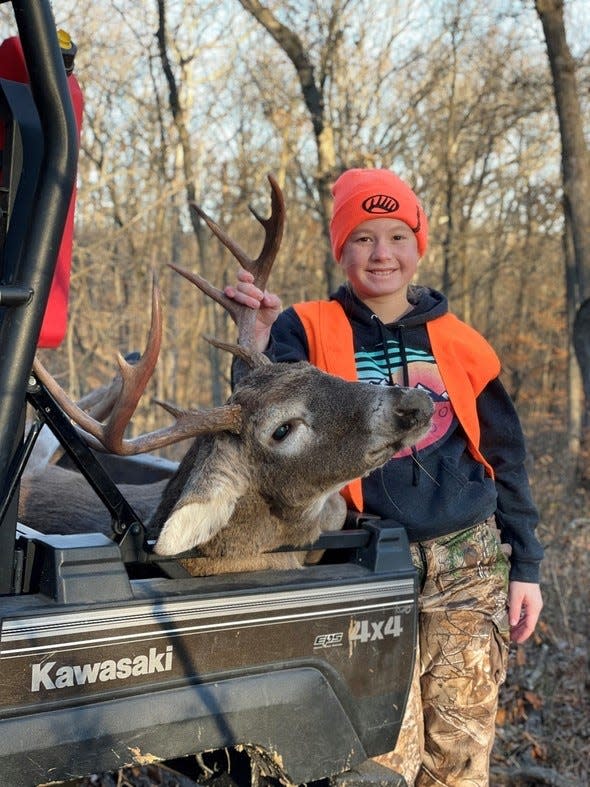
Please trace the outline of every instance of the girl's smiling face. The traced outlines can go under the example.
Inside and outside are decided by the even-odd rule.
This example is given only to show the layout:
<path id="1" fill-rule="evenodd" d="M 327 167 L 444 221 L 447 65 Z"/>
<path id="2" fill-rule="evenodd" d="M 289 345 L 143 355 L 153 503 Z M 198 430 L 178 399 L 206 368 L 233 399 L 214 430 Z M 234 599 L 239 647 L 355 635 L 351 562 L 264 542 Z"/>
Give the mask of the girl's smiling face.
<path id="1" fill-rule="evenodd" d="M 407 293 L 408 287 L 416 272 L 420 258 L 415 235 L 407 224 L 397 219 L 387 218 L 380 218 L 366 221 L 358 225 L 346 239 L 339 264 L 344 272 L 356 295 L 380 317 L 384 308 L 403 305 L 407 306 Z"/>

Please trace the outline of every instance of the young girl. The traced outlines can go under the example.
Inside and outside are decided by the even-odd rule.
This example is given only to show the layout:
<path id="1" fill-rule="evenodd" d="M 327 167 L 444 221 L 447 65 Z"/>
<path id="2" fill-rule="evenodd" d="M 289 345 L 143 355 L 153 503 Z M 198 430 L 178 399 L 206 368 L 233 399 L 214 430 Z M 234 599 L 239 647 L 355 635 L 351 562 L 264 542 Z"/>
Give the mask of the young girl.
<path id="1" fill-rule="evenodd" d="M 524 465 L 525 451 L 521 427 L 512 402 L 499 379 L 500 363 L 494 351 L 481 335 L 449 313 L 446 297 L 433 289 L 411 284 L 427 246 L 428 226 L 422 206 L 411 188 L 391 171 L 382 169 L 354 169 L 344 172 L 335 183 L 331 239 L 333 253 L 347 280 L 329 300 L 297 304 L 283 311 L 278 296 L 255 288 L 250 273 L 240 270 L 237 285 L 225 288 L 227 296 L 258 310 L 257 345 L 277 361 L 308 360 L 328 372 L 370 384 L 420 387 L 431 395 L 436 409 L 430 430 L 413 449 L 402 451 L 377 471 L 342 490 L 349 507 L 395 521 L 407 531 L 420 583 L 420 616 L 416 672 L 396 750 L 377 759 L 404 774 L 409 785 L 489 785 L 489 755 L 493 743 L 499 687 L 505 676 L 509 639 L 520 644 L 532 634 L 542 607 L 538 573 L 543 551 L 534 533 L 538 518 Z"/>

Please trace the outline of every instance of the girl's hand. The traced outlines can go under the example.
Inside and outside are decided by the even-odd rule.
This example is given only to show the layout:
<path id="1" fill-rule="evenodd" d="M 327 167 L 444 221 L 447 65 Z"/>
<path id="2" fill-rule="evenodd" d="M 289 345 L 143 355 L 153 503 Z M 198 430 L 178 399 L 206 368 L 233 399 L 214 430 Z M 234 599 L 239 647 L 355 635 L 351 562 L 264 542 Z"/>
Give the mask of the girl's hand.
<path id="1" fill-rule="evenodd" d="M 518 644 L 525 642 L 533 632 L 536 626 L 543 604 L 540 588 L 539 584 L 513 581 L 509 583 L 508 602 L 508 610 L 510 629 L 510 637 L 512 641 Z"/>
<path id="2" fill-rule="evenodd" d="M 239 303 L 258 311 L 255 330 L 257 349 L 262 353 L 268 345 L 271 327 L 282 310 L 281 300 L 276 294 L 261 290 L 253 284 L 254 279 L 253 275 L 241 267 L 238 272 L 238 280 L 236 285 L 227 285 L 224 289 L 224 294 Z"/>

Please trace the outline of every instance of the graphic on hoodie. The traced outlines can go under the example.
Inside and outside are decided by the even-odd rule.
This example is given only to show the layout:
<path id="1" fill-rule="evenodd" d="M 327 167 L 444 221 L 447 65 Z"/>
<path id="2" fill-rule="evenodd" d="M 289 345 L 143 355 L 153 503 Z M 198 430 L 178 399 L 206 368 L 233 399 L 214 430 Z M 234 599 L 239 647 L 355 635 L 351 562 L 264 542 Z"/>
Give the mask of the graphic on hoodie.
<path id="1" fill-rule="evenodd" d="M 389 337 L 385 344 L 378 344 L 369 350 L 361 350 L 355 353 L 355 362 L 359 381 L 377 385 L 388 385 L 390 380 L 393 385 L 403 386 L 421 389 L 429 394 L 434 404 L 434 411 L 430 429 L 414 446 L 418 452 L 436 445 L 446 434 L 453 424 L 454 412 L 434 358 L 430 352 L 409 347 L 402 347 L 399 341 Z M 404 448 L 392 458 L 401 458 L 411 454 L 412 448 Z"/>

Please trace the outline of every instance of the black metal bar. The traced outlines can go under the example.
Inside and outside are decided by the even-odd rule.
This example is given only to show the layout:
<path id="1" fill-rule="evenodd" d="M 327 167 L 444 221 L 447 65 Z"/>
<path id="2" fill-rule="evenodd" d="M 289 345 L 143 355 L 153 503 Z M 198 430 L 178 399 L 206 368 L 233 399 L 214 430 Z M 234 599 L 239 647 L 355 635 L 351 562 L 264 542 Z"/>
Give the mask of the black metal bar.
<path id="1" fill-rule="evenodd" d="M 30 300 L 33 294 L 31 290 L 21 287 L 17 285 L 7 286 L 0 285 L 0 306 L 12 307 L 27 304 Z"/>
<path id="2" fill-rule="evenodd" d="M 30 456 L 37 438 L 42 427 L 42 422 L 36 421 L 30 428 L 25 441 L 19 449 L 14 455 L 12 464 L 0 487 L 2 491 L 0 498 L 0 522 L 2 522 L 7 514 L 8 510 L 17 490 L 23 471 Z"/>
<path id="3" fill-rule="evenodd" d="M 114 540 L 119 544 L 132 527 L 135 536 L 142 537 L 145 532 L 142 522 L 89 447 L 43 385 L 32 375 L 26 397 L 39 416 L 48 426 L 54 434 L 75 465 L 110 513 L 113 521 Z M 139 554 L 133 559 L 140 560 Z"/>
<path id="4" fill-rule="evenodd" d="M 277 552 L 308 551 L 322 549 L 357 549 L 367 546 L 370 539 L 370 535 L 367 530 L 363 530 L 362 525 L 356 529 L 333 531 L 328 531 L 321 533 L 319 537 L 315 542 L 304 545 L 285 545 L 272 550 L 268 550 L 268 552 Z"/>
<path id="5" fill-rule="evenodd" d="M 322 533 L 316 541 L 305 545 L 288 545 L 272 550 L 268 550 L 266 554 L 292 551 L 303 552 L 318 550 L 349 550 L 365 548 L 370 544 L 373 535 L 361 526 L 357 529 L 326 532 Z M 172 571 L 172 567 L 166 568 L 172 564 L 176 563 L 180 559 L 193 559 L 204 558 L 203 554 L 196 548 L 176 555 L 164 557 L 155 553 L 151 542 L 146 542 L 146 562 L 156 564 L 163 570 Z M 182 575 L 186 575 L 185 571 Z"/>
<path id="6" fill-rule="evenodd" d="M 13 0 L 12 4 L 30 79 L 31 91 L 39 116 L 43 134 L 44 152 L 27 233 L 19 260 L 5 261 L 10 279 L 4 283 L 17 285 L 34 292 L 28 303 L 8 308 L 1 315 L 0 332 L 0 480 L 5 478 L 22 438 L 26 388 L 41 328 L 76 175 L 78 149 L 76 124 L 63 61 L 56 34 L 56 28 L 49 0 Z M 15 505 L 11 507 L 0 526 L 0 593 L 9 592 L 12 586 L 16 516 Z M 12 215 L 11 226 L 16 224 L 20 217 Z"/>

